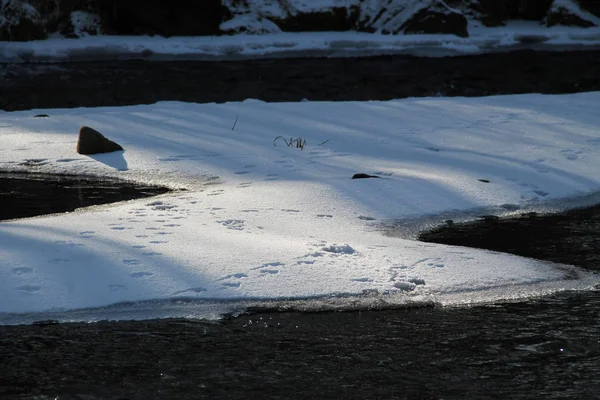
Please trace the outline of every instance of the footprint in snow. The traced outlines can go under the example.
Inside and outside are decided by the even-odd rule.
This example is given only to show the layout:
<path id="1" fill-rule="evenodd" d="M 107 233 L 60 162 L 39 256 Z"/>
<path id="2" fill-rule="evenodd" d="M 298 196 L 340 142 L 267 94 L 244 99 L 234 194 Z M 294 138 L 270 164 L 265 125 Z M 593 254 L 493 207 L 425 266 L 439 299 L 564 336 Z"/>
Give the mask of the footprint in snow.
<path id="1" fill-rule="evenodd" d="M 16 275 L 21 275 L 28 274 L 33 272 L 33 270 L 32 268 L 24 267 L 17 267 L 11 269 L 11 272 Z"/>
<path id="2" fill-rule="evenodd" d="M 49 260 L 48 259 L 48 263 L 53 264 L 57 264 L 62 263 L 69 262 L 72 260 L 65 258 L 54 258 Z"/>
<path id="3" fill-rule="evenodd" d="M 284 266 L 285 264 L 281 262 L 270 262 L 272 263 L 267 263 L 260 265 L 261 266 L 251 268 L 251 270 L 256 270 L 269 269 L 269 267 L 273 267 Z"/>
<path id="4" fill-rule="evenodd" d="M 129 275 L 132 276 L 130 277 L 138 279 L 145 278 L 155 275 L 154 274 L 149 272 L 141 271 L 142 272 L 136 272 Z"/>
<path id="5" fill-rule="evenodd" d="M 191 288 L 178 291 L 175 292 L 170 295 L 173 296 L 177 296 L 186 293 L 200 293 L 208 291 L 205 288 L 201 287 L 197 287 L 195 288 Z"/>
<path id="6" fill-rule="evenodd" d="M 127 288 L 125 285 L 119 284 L 109 284 L 108 287 L 110 291 L 116 291 L 127 290 Z"/>
<path id="7" fill-rule="evenodd" d="M 16 288 L 19 290 L 19 291 L 31 293 L 39 291 L 41 288 L 40 286 L 34 285 L 22 285 Z"/>
<path id="8" fill-rule="evenodd" d="M 581 150 L 574 150 L 569 149 L 561 151 L 561 154 L 568 160 L 577 160 L 582 153 L 583 155 L 583 151 Z"/>
<path id="9" fill-rule="evenodd" d="M 229 279 L 240 279 L 248 277 L 248 275 L 244 273 L 233 273 L 235 274 L 230 274 L 222 277 L 216 280 L 217 281 L 221 281 Z"/>
<path id="10" fill-rule="evenodd" d="M 278 274 L 280 271 L 276 269 L 263 269 L 259 271 L 264 274 Z"/>
<path id="11" fill-rule="evenodd" d="M 241 220 L 222 220 L 216 222 L 219 223 L 224 226 L 228 229 L 241 231 L 245 229 L 244 228 L 245 221 Z"/>

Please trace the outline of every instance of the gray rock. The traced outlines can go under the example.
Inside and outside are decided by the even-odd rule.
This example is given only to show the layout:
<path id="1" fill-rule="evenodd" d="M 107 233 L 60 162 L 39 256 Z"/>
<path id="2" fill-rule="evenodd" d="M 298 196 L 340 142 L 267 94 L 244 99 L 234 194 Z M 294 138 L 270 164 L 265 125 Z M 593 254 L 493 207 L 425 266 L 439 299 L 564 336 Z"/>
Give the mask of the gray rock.
<path id="1" fill-rule="evenodd" d="M 105 153 L 123 150 L 123 148 L 118 144 L 106 138 L 99 132 L 87 126 L 82 126 L 80 129 L 79 136 L 76 149 L 79 154 L 92 154 Z"/>

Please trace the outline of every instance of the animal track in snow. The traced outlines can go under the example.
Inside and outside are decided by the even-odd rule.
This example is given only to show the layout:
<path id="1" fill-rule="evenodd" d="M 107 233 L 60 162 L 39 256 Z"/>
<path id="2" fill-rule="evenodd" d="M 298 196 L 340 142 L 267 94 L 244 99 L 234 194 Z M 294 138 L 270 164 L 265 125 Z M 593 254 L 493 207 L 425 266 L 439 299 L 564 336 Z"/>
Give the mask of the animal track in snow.
<path id="1" fill-rule="evenodd" d="M 575 150 L 568 149 L 561 151 L 561 153 L 566 159 L 571 160 L 577 160 L 582 153 L 583 155 L 583 150 Z"/>
<path id="2" fill-rule="evenodd" d="M 233 273 L 235 274 L 230 274 L 222 277 L 216 280 L 217 281 L 221 281 L 229 279 L 240 279 L 248 277 L 248 275 L 244 273 Z"/>
<path id="3" fill-rule="evenodd" d="M 24 267 L 15 267 L 17 268 L 12 268 L 11 271 L 12 272 L 17 275 L 22 275 L 31 273 L 33 270 L 32 268 Z"/>
<path id="4" fill-rule="evenodd" d="M 17 289 L 20 291 L 27 292 L 31 293 L 39 291 L 41 288 L 40 286 L 34 285 L 22 285 L 17 287 Z"/>
<path id="5" fill-rule="evenodd" d="M 47 159 L 26 159 L 22 161 L 24 162 L 19 163 L 19 165 L 30 167 L 35 167 L 44 165 L 48 164 L 48 163 Z"/>
<path id="6" fill-rule="evenodd" d="M 154 274 L 149 272 L 141 271 L 142 272 L 138 272 L 130 274 L 131 277 L 134 278 L 140 279 L 141 278 L 146 278 L 154 275 Z"/>
<path id="7" fill-rule="evenodd" d="M 49 260 L 48 259 L 48 263 L 52 264 L 56 264 L 66 262 L 70 262 L 71 260 L 67 258 L 54 258 Z"/>
<path id="8" fill-rule="evenodd" d="M 123 259 L 122 262 L 127 265 L 138 265 L 142 263 L 139 260 L 135 259 Z"/>
<path id="9" fill-rule="evenodd" d="M 172 210 L 177 208 L 177 206 L 175 205 L 169 204 L 162 201 L 156 201 L 152 202 L 145 205 L 150 206 L 153 210 Z"/>
<path id="10" fill-rule="evenodd" d="M 201 287 L 194 287 L 196 288 L 191 288 L 178 291 L 175 292 L 170 295 L 173 296 L 177 296 L 186 293 L 200 293 L 208 291 L 205 288 Z"/>
<path id="11" fill-rule="evenodd" d="M 333 215 L 327 214 L 317 214 L 317 217 L 320 218 L 333 218 Z"/>
<path id="12" fill-rule="evenodd" d="M 244 220 L 237 220 L 234 219 L 230 220 L 226 220 L 216 221 L 219 223 L 224 226 L 228 229 L 235 230 L 244 230 L 244 226 L 245 222 Z"/>
<path id="13" fill-rule="evenodd" d="M 364 216 L 360 215 L 362 216 L 358 216 L 358 219 L 369 221 L 377 220 L 375 218 L 368 216 Z"/>
<path id="14" fill-rule="evenodd" d="M 416 266 L 425 262 L 427 266 L 441 268 L 445 266 L 441 261 L 443 260 L 440 258 L 426 258 L 421 260 L 420 260 L 413 264 L 413 266 Z"/>
<path id="15" fill-rule="evenodd" d="M 197 157 L 193 155 L 187 155 L 183 154 L 185 155 L 176 155 L 165 157 L 160 158 L 158 159 L 159 161 L 168 162 L 173 162 L 182 161 L 190 159 L 196 159 Z"/>
<path id="16" fill-rule="evenodd" d="M 279 272 L 279 270 L 275 269 L 261 269 L 260 272 L 264 274 L 278 274 Z"/>

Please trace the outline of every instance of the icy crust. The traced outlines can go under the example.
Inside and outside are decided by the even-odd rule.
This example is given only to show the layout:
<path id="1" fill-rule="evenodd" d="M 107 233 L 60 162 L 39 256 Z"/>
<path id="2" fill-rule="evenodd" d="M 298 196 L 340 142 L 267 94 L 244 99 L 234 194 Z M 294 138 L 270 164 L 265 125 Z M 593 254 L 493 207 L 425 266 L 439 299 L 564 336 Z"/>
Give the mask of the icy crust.
<path id="1" fill-rule="evenodd" d="M 598 133 L 600 92 L 569 95 L 518 95 L 477 98 L 429 98 L 388 101 L 269 103 L 254 100 L 221 104 L 194 104 L 171 102 L 125 107 L 36 110 L 0 114 L 0 166 L 1 170 L 107 176 L 188 190 L 152 198 L 80 210 L 67 214 L 0 223 L 0 321 L 15 321 L 38 312 L 54 312 L 66 319 L 71 315 L 91 315 L 92 310 L 70 314 L 70 310 L 96 309 L 99 315 L 113 309 L 116 315 L 164 316 L 186 314 L 212 318 L 221 311 L 253 306 L 327 309 L 441 304 L 448 306 L 524 298 L 564 290 L 592 289 L 598 282 L 597 276 L 578 269 L 490 251 L 416 242 L 401 236 L 385 235 L 382 227 L 391 222 L 423 220 L 448 213 L 469 214 L 472 210 L 502 208 L 509 212 L 542 208 L 574 197 L 593 196 L 600 188 L 600 139 Z M 126 151 L 88 157 L 74 152 L 79 125 L 90 125 L 122 145 Z M 273 140 L 279 136 L 307 141 L 303 149 Z M 356 173 L 378 175 L 378 179 L 350 179 Z M 43 112 L 49 118 L 31 118 Z"/>
<path id="2" fill-rule="evenodd" d="M 46 40 L 25 42 L 5 42 L 0 48 L 0 62 L 12 63 L 31 62 L 60 62 L 122 59 L 175 60 L 216 60 L 299 56 L 304 57 L 316 56 L 345 57 L 384 54 L 408 54 L 434 57 L 461 54 L 470 54 L 517 49 L 563 50 L 577 48 L 600 48 L 600 28 L 583 28 L 555 26 L 550 28 L 543 27 L 536 23 L 514 21 L 501 28 L 469 28 L 470 38 L 438 34 L 390 35 L 350 32 L 320 32 L 286 33 L 280 32 L 278 27 L 267 19 L 255 19 L 250 15 L 242 15 L 224 23 L 226 29 L 235 32 L 245 26 L 250 31 L 265 33 L 261 35 L 242 34 L 213 37 L 174 37 L 170 38 L 139 36 L 87 36 L 74 40 L 55 36 Z"/>

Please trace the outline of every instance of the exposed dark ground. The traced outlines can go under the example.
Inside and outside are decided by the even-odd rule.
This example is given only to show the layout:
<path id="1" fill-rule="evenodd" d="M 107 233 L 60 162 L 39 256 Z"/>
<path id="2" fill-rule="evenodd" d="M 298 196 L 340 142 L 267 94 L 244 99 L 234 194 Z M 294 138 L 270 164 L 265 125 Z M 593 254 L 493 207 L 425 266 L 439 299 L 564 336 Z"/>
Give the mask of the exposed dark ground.
<path id="1" fill-rule="evenodd" d="M 102 204 L 158 195 L 167 192 L 166 188 L 137 185 L 128 182 L 113 180 L 100 181 L 74 176 L 48 176 L 40 174 L 8 174 L 0 172 L 0 221 L 8 219 L 30 217 L 52 213 L 69 212 L 79 208 Z"/>
<path id="2" fill-rule="evenodd" d="M 522 303 L 453 309 L 430 308 L 336 313 L 267 313 L 240 316 L 215 323 L 181 320 L 165 320 L 17 326 L 0 326 L 0 399 L 176 399 L 217 398 L 498 399 L 597 399 L 600 391 L 600 292 L 566 293 Z M 13 110 L 37 108 L 139 104 L 162 100 L 209 101 L 241 100 L 251 97 L 270 101 L 383 99 L 430 95 L 476 95 L 510 93 L 568 93 L 600 89 L 600 52 L 541 53 L 520 52 L 469 57 L 426 59 L 400 58 L 275 60 L 215 63 L 205 62 L 177 63 L 124 62 L 84 64 L 0 66 L 0 109 Z M 515 222 L 501 221 L 454 227 L 451 232 L 423 238 L 447 243 L 478 246 L 598 269 L 600 212 L 597 208 L 563 217 L 528 217 Z"/>
<path id="3" fill-rule="evenodd" d="M 386 100 L 394 98 L 429 96 L 478 96 L 496 94 L 535 93 L 571 93 L 585 91 L 600 90 L 600 51 L 543 52 L 517 51 L 517 52 L 441 58 L 418 58 L 410 56 L 391 56 L 347 59 L 333 58 L 281 59 L 213 62 L 205 61 L 173 62 L 132 61 L 52 64 L 0 64 L 0 109 L 7 111 L 41 108 L 85 107 L 145 104 L 165 100 L 176 100 L 192 102 L 214 102 L 237 101 L 252 98 L 269 101 L 332 100 L 338 101 L 359 100 Z"/>

